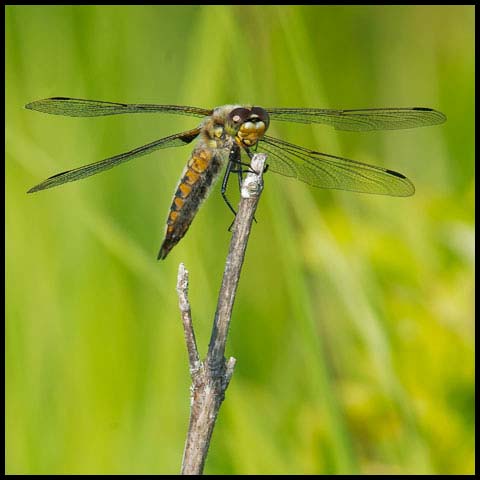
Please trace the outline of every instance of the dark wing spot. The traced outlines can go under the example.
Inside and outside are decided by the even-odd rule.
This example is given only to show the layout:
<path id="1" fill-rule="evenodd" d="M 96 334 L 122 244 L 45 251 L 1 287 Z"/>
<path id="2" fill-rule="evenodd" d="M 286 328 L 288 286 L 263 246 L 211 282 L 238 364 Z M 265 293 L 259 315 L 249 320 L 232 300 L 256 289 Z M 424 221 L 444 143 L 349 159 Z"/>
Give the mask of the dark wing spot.
<path id="1" fill-rule="evenodd" d="M 194 131 L 194 133 L 189 133 L 183 136 L 179 137 L 179 140 L 183 141 L 186 145 L 187 144 L 194 140 L 198 135 L 198 131 Z"/>
<path id="2" fill-rule="evenodd" d="M 402 174 L 398 172 L 392 170 L 386 169 L 386 172 L 390 174 L 398 177 L 404 179 L 406 179 L 406 177 Z"/>

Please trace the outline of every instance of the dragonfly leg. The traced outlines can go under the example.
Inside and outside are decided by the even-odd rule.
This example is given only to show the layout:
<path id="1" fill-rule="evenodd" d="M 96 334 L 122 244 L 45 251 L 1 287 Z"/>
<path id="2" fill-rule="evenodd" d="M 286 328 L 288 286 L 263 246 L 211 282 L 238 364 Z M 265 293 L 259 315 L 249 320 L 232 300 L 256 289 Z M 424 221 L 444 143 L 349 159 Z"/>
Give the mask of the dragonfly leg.
<path id="1" fill-rule="evenodd" d="M 224 200 L 227 205 L 236 218 L 236 212 L 226 195 L 226 190 L 228 185 L 229 177 L 231 173 L 238 173 L 238 183 L 240 190 L 243 178 L 243 173 L 242 169 L 238 170 L 232 168 L 233 164 L 238 162 L 231 160 L 227 165 L 224 177 L 222 182 L 221 193 Z M 232 222 L 228 228 L 229 233 L 232 228 L 235 221 L 235 217 Z M 257 223 L 255 216 L 253 220 Z"/>
<path id="2" fill-rule="evenodd" d="M 251 160 L 253 158 L 253 154 L 251 153 L 250 149 L 245 149 L 247 154 Z M 267 164 L 265 164 L 264 168 L 262 173 L 264 173 L 268 171 L 269 165 Z M 255 151 L 256 153 L 258 146 L 258 142 L 255 146 Z M 258 174 L 257 172 L 252 171 L 252 169 L 250 169 L 250 172 Z"/>
<path id="3" fill-rule="evenodd" d="M 233 160 L 239 165 L 247 166 L 247 168 L 246 172 L 258 174 L 258 172 L 254 171 L 249 164 L 237 160 Z M 245 151 L 250 159 L 250 161 L 253 157 L 253 155 L 250 149 L 244 148 Z M 269 166 L 267 163 L 264 167 L 263 172 L 264 173 L 268 170 Z M 257 144 L 255 147 L 255 152 L 257 149 Z"/>
<path id="4" fill-rule="evenodd" d="M 252 169 L 250 164 L 248 163 L 242 162 L 240 159 L 240 155 L 237 155 L 239 156 L 235 158 L 231 158 L 231 162 L 238 166 L 243 166 L 247 168 L 241 172 L 243 173 L 257 173 Z M 253 157 L 253 155 L 250 151 L 250 150 L 244 147 L 244 151 L 246 152 L 250 159 L 250 161 Z M 237 169 L 233 170 L 232 168 L 232 173 L 238 173 Z"/>
<path id="5" fill-rule="evenodd" d="M 258 172 L 254 171 L 249 164 L 241 161 L 239 156 L 235 158 L 236 157 L 231 156 L 229 160 L 223 180 L 221 190 L 222 196 L 225 202 L 230 209 L 236 217 L 236 212 L 228 199 L 226 195 L 226 191 L 228 184 L 229 177 L 231 173 L 237 173 L 238 177 L 238 182 L 239 190 L 241 190 L 243 179 L 243 173 L 253 173 L 258 174 Z M 253 155 L 249 150 L 245 148 L 245 150 L 250 159 L 252 159 Z M 233 226 L 235 219 L 235 217 L 228 229 L 229 232 Z M 255 223 L 259 223 L 258 222 L 254 215 L 253 219 Z M 247 167 L 247 169 L 242 169 L 241 166 Z M 234 164 L 236 167 L 240 166 L 240 168 L 233 168 Z M 264 169 L 264 173 L 267 169 L 268 165 Z"/>
<path id="6" fill-rule="evenodd" d="M 238 180 L 239 192 L 241 189 L 241 188 L 243 180 L 243 173 L 244 173 L 242 169 L 240 169 L 236 171 Z"/>
<path id="7" fill-rule="evenodd" d="M 239 191 L 241 191 L 242 184 L 243 180 L 243 173 L 257 173 L 250 168 L 247 170 L 243 170 L 240 168 L 238 169 L 230 169 L 230 173 L 237 173 Z M 238 164 L 243 165 L 250 167 L 250 165 L 236 160 L 232 161 Z M 258 223 L 256 217 L 255 219 L 255 215 L 253 219 L 255 223 Z M 230 231 L 233 225 L 233 221 L 228 230 L 229 231 Z"/>
<path id="8" fill-rule="evenodd" d="M 240 166 L 248 167 L 244 169 L 239 168 L 233 169 L 231 169 L 231 173 L 240 173 L 238 172 L 245 173 L 258 173 L 251 168 L 250 164 L 243 162 L 232 161 L 237 165 Z"/>
<path id="9" fill-rule="evenodd" d="M 232 166 L 233 162 L 229 161 L 226 168 L 225 174 L 223 178 L 222 184 L 221 191 L 222 196 L 225 202 L 234 215 L 235 216 L 236 216 L 236 212 L 235 210 L 228 199 L 226 195 L 226 192 L 228 184 L 229 177 L 232 172 Z M 229 229 L 229 231 L 231 227 L 230 225 Z"/>

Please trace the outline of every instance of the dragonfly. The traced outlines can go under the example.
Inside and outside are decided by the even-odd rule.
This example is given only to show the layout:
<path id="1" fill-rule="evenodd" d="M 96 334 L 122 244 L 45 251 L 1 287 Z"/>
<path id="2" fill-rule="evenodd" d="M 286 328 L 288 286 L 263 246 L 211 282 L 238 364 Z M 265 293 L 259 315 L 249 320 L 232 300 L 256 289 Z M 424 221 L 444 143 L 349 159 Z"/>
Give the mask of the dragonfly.
<path id="1" fill-rule="evenodd" d="M 189 106 L 146 104 L 130 104 L 62 97 L 53 97 L 28 103 L 25 108 L 48 114 L 76 117 L 91 117 L 135 113 L 151 113 L 181 115 L 202 118 L 200 124 L 194 129 L 168 136 L 123 153 L 51 176 L 28 191 L 34 193 L 94 175 L 126 162 L 160 149 L 183 146 L 197 140 L 196 144 L 178 182 L 167 218 L 164 239 L 159 251 L 158 259 L 165 259 L 174 246 L 184 237 L 202 203 L 206 198 L 226 165 L 220 192 L 228 207 L 236 214 L 226 194 L 230 174 L 237 173 L 240 184 L 246 163 L 242 161 L 242 153 L 251 159 L 253 150 L 268 154 L 268 169 L 283 176 L 295 178 L 314 187 L 402 197 L 413 195 L 415 191 L 413 183 L 404 175 L 393 170 L 319 152 L 266 135 L 271 121 L 329 125 L 337 130 L 361 132 L 368 131 L 406 129 L 441 124 L 446 120 L 445 114 L 430 108 L 420 107 L 379 108 L 340 110 L 312 108 L 264 108 L 257 106 L 232 104 L 209 109 Z"/>

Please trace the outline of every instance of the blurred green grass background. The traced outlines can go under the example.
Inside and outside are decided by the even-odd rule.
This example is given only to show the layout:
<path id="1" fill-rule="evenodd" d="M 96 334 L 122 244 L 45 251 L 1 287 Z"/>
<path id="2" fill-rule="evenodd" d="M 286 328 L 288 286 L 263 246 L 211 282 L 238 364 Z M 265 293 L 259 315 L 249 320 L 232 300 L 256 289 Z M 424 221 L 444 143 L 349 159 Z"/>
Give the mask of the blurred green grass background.
<path id="1" fill-rule="evenodd" d="M 429 106 L 447 114 L 445 125 L 411 130 L 363 133 L 339 132 L 324 126 L 272 124 L 270 134 L 317 150 L 391 168 L 407 175 L 417 186 L 416 196 L 404 199 L 314 189 L 269 172 L 250 241 L 234 310 L 227 352 L 237 358 L 237 367 L 218 419 L 205 469 L 208 474 L 474 473 L 474 6 L 7 6 L 6 19 L 6 472 L 12 474 L 163 474 L 179 472 L 189 413 L 189 371 L 175 289 L 177 267 L 182 260 L 190 271 L 190 293 L 199 349 L 205 355 L 230 236 L 227 230 L 232 218 L 216 187 L 183 240 L 163 263 L 156 259 L 171 198 L 191 147 L 163 150 L 93 178 L 29 196 L 27 189 L 53 174 L 110 156 L 196 125 L 197 119 L 149 114 L 96 118 L 68 118 L 24 110 L 25 103 L 54 95 L 131 103 L 182 104 L 209 107 L 236 102 L 267 106 L 299 106 L 329 108 L 362 108 L 392 106 Z"/>

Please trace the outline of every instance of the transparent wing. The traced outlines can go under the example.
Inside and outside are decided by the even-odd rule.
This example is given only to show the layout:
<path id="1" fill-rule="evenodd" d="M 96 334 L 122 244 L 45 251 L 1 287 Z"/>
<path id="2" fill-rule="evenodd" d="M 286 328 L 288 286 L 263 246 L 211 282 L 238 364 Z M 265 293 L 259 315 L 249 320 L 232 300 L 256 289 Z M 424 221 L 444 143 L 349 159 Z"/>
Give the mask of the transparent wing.
<path id="1" fill-rule="evenodd" d="M 158 140 L 125 153 L 120 154 L 88 165 L 60 173 L 48 178 L 46 180 L 30 189 L 27 193 L 31 193 L 50 188 L 70 182 L 85 178 L 99 173 L 140 156 L 148 154 L 156 150 L 166 148 L 185 145 L 189 143 L 196 138 L 200 131 L 200 128 L 177 134 Z"/>
<path id="2" fill-rule="evenodd" d="M 276 120 L 309 124 L 315 123 L 331 125 L 339 130 L 356 131 L 389 130 L 412 128 L 440 124 L 446 121 L 446 117 L 443 113 L 429 108 L 419 107 L 409 108 L 382 108 L 372 109 L 338 110 L 299 108 L 274 108 L 266 109 L 272 120 Z"/>
<path id="3" fill-rule="evenodd" d="M 171 105 L 139 104 L 127 104 L 62 97 L 55 97 L 32 102 L 24 106 L 28 109 L 50 114 L 77 117 L 89 117 L 131 113 L 160 113 L 177 114 L 198 117 L 203 117 L 212 113 L 212 110 L 195 107 Z"/>
<path id="4" fill-rule="evenodd" d="M 263 151 L 269 155 L 267 161 L 270 170 L 285 176 L 296 178 L 314 187 L 337 189 L 366 193 L 396 196 L 409 196 L 414 194 L 415 188 L 411 181 L 400 173 L 390 170 L 335 156 L 313 151 L 269 136 L 264 136 L 260 142 L 259 150 Z"/>

